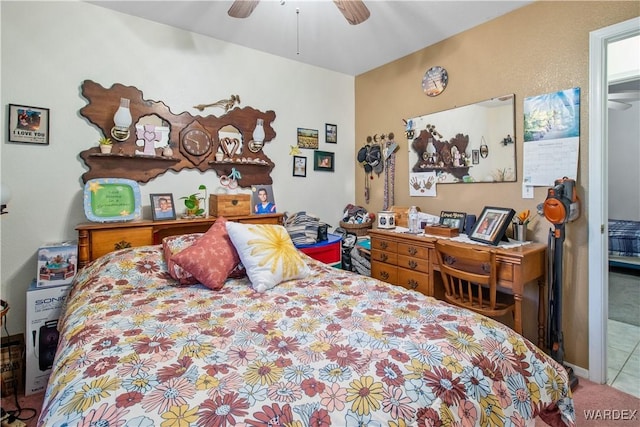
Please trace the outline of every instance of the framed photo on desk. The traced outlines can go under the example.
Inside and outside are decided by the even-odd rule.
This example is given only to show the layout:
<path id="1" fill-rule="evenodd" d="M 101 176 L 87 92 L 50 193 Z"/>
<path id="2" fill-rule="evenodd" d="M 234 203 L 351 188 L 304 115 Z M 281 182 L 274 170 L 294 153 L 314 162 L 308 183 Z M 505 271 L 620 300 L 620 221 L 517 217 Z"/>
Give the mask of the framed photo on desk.
<path id="1" fill-rule="evenodd" d="M 447 227 L 452 228 L 458 229 L 459 232 L 462 232 L 465 224 L 466 213 L 459 212 L 441 211 L 439 224 Z"/>
<path id="2" fill-rule="evenodd" d="M 476 223 L 469 237 L 473 240 L 493 245 L 497 245 L 498 243 L 503 237 L 509 224 L 515 213 L 513 209 L 497 207 L 491 207 L 487 206 L 483 210 Z"/>

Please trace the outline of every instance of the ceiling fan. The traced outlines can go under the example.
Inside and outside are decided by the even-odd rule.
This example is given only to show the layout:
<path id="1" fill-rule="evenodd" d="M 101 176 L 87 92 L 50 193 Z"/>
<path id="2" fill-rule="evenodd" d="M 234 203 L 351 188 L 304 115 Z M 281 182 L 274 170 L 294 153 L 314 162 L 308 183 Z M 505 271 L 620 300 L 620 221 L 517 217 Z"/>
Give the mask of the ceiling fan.
<path id="1" fill-rule="evenodd" d="M 352 25 L 357 25 L 367 20 L 371 13 L 361 0 L 332 0 L 348 22 Z M 260 0 L 235 0 L 228 11 L 228 15 L 235 18 L 248 18 L 258 4 Z"/>

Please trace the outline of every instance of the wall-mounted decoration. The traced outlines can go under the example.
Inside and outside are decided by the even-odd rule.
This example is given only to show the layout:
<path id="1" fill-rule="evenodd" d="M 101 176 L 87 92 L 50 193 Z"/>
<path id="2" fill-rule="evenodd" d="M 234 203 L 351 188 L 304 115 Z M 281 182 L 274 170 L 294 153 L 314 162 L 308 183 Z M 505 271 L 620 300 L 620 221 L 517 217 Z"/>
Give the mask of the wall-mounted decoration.
<path id="1" fill-rule="evenodd" d="M 318 138 L 318 130 L 315 129 L 297 128 L 297 143 L 298 147 L 308 149 L 318 149 L 319 145 Z"/>
<path id="2" fill-rule="evenodd" d="M 472 150 L 472 164 L 475 165 L 479 164 L 480 152 L 479 150 Z"/>
<path id="3" fill-rule="evenodd" d="M 101 130 L 103 136 L 111 136 L 114 126 L 121 126 L 114 121 L 123 99 L 128 100 L 128 110 L 131 116 L 131 124 L 127 129 L 130 135 L 121 142 L 115 142 L 112 154 L 101 154 L 97 146 L 81 152 L 80 156 L 90 169 L 81 176 L 85 182 L 91 179 L 108 177 L 133 179 L 138 182 L 146 182 L 169 170 L 197 169 L 203 172 L 212 169 L 220 176 L 227 176 L 235 169 L 241 172 L 242 178 L 237 181 L 242 188 L 259 183 L 272 184 L 271 172 L 275 165 L 261 149 L 256 152 L 250 149 L 249 142 L 254 140 L 254 133 L 260 119 L 264 133 L 263 144 L 273 140 L 276 134 L 271 124 L 275 119 L 275 111 L 262 112 L 250 107 L 228 109 L 240 100 L 237 95 L 223 105 L 226 113 L 220 117 L 193 115 L 187 112 L 175 114 L 163 102 L 144 99 L 141 91 L 134 87 L 115 84 L 108 89 L 87 79 L 82 85 L 82 94 L 88 101 L 88 105 L 80 109 L 80 114 Z M 122 136 L 126 134 L 125 129 L 118 129 L 117 135 Z M 217 153 L 223 153 L 222 159 L 218 160 Z"/>
<path id="4" fill-rule="evenodd" d="M 497 207 L 491 207 L 487 206 L 483 210 L 476 223 L 469 237 L 474 240 L 495 245 L 502 239 L 509 224 L 515 213 L 513 209 Z"/>
<path id="5" fill-rule="evenodd" d="M 337 125 L 333 124 L 325 124 L 325 142 L 328 143 L 337 143 Z"/>
<path id="6" fill-rule="evenodd" d="M 323 171 L 329 171 L 334 172 L 334 153 L 325 151 L 314 151 L 314 170 Z"/>
<path id="7" fill-rule="evenodd" d="M 293 176 L 304 177 L 306 177 L 307 159 L 306 157 L 300 156 L 294 156 L 293 159 Z"/>
<path id="8" fill-rule="evenodd" d="M 428 96 L 434 97 L 438 95 L 443 92 L 446 88 L 448 84 L 448 73 L 445 68 L 439 66 L 435 66 L 427 70 L 422 80 L 422 88 L 424 93 Z"/>
<path id="9" fill-rule="evenodd" d="M 275 200 L 272 187 L 271 185 L 258 185 L 252 187 L 253 197 L 252 195 L 253 213 L 258 214 L 264 214 L 275 213 L 276 209 Z"/>
<path id="10" fill-rule="evenodd" d="M 141 199 L 140 188 L 137 182 L 129 179 L 113 178 L 97 178 L 89 180 L 85 183 L 83 195 L 83 204 L 86 217 L 89 221 L 98 222 L 114 222 L 129 221 L 141 218 Z"/>
<path id="11" fill-rule="evenodd" d="M 515 144 L 503 145 L 501 142 L 505 135 L 515 135 L 515 116 L 514 95 L 511 94 L 476 103 L 409 119 L 406 122 L 412 124 L 414 138 L 409 140 L 409 177 L 411 182 L 414 175 L 434 171 L 438 184 L 511 181 L 516 181 L 516 159 Z M 424 177 L 415 177 L 418 182 L 427 182 Z M 506 171 L 499 177 L 495 175 L 496 170 Z M 474 162 L 474 150 L 477 150 L 478 162 Z M 479 162 L 480 157 L 487 159 Z"/>
<path id="12" fill-rule="evenodd" d="M 49 145 L 49 119 L 50 121 L 49 109 L 45 108 L 25 106 L 21 105 L 9 104 L 8 139 L 11 142 L 38 144 Z"/>
<path id="13" fill-rule="evenodd" d="M 155 193 L 150 195 L 151 206 L 152 214 L 153 221 L 160 220 L 176 219 L 176 214 L 174 202 L 172 193 Z"/>

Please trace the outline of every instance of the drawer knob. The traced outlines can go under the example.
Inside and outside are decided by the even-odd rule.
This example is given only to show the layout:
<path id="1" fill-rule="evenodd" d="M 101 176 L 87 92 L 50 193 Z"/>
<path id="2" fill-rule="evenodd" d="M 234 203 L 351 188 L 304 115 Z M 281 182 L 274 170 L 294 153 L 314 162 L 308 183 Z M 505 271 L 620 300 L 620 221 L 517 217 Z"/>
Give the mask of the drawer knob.
<path id="1" fill-rule="evenodd" d="M 418 250 L 414 247 L 409 247 L 408 250 L 409 254 L 413 256 L 415 256 L 418 252 Z"/>
<path id="2" fill-rule="evenodd" d="M 388 255 L 384 253 L 382 254 L 381 254 L 380 258 L 382 262 L 386 262 L 388 259 Z"/>
<path id="3" fill-rule="evenodd" d="M 387 280 L 389 277 L 389 273 L 385 271 L 382 271 L 380 274 L 381 278 L 385 280 Z"/>
<path id="4" fill-rule="evenodd" d="M 408 286 L 409 284 L 410 289 L 415 290 L 416 290 L 418 286 L 418 282 L 413 279 L 409 279 L 408 282 Z"/>
<path id="5" fill-rule="evenodd" d="M 132 247 L 131 243 L 123 240 L 114 244 L 114 250 L 118 250 Z"/>
<path id="6" fill-rule="evenodd" d="M 381 241 L 380 246 L 382 249 L 387 249 L 388 245 L 386 242 L 382 242 Z"/>
<path id="7" fill-rule="evenodd" d="M 408 262 L 408 266 L 412 269 L 416 269 L 418 265 L 417 261 L 411 260 Z"/>

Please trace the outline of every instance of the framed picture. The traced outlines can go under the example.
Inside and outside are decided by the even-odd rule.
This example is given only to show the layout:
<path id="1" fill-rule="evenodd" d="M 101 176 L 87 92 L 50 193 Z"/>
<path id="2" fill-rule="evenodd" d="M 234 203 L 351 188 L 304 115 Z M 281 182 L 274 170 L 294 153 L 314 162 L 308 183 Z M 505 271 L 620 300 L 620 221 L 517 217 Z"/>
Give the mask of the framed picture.
<path id="1" fill-rule="evenodd" d="M 314 170 L 323 171 L 329 171 L 334 172 L 334 152 L 318 151 L 314 151 Z"/>
<path id="2" fill-rule="evenodd" d="M 293 176 L 304 177 L 306 177 L 307 159 L 306 157 L 300 156 L 294 156 L 293 159 Z"/>
<path id="3" fill-rule="evenodd" d="M 297 144 L 299 148 L 316 149 L 319 147 L 318 138 L 318 130 L 314 129 L 298 128 L 297 131 Z"/>
<path id="4" fill-rule="evenodd" d="M 19 105 L 9 104 L 8 141 L 13 142 L 49 145 L 49 109 Z"/>
<path id="5" fill-rule="evenodd" d="M 479 150 L 472 150 L 472 164 L 479 164 L 480 153 Z"/>
<path id="6" fill-rule="evenodd" d="M 337 143 L 337 125 L 333 124 L 325 124 L 325 142 L 328 143 Z"/>
<path id="7" fill-rule="evenodd" d="M 466 213 L 458 212 L 441 211 L 439 224 L 451 228 L 456 228 L 460 232 L 462 232 L 465 224 Z"/>
<path id="8" fill-rule="evenodd" d="M 173 197 L 171 193 L 157 193 L 153 194 L 150 194 L 152 213 L 152 217 L 154 221 L 159 220 L 163 220 L 176 219 L 175 205 L 174 204 Z"/>
<path id="9" fill-rule="evenodd" d="M 515 213 L 516 212 L 512 209 L 497 207 L 485 207 L 478 219 L 469 237 L 473 240 L 490 244 L 495 245 L 503 238 L 504 234 Z"/>
<path id="10" fill-rule="evenodd" d="M 253 213 L 258 214 L 267 214 L 276 212 L 276 207 L 272 187 L 271 185 L 258 185 L 252 187 L 252 197 Z"/>

